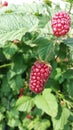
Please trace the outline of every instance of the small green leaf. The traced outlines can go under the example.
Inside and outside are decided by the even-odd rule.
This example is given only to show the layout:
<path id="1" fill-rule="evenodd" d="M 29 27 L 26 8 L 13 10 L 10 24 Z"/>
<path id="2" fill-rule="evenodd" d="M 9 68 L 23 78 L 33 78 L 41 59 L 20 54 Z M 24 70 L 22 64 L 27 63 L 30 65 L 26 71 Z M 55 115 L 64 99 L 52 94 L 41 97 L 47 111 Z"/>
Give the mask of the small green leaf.
<path id="1" fill-rule="evenodd" d="M 30 112 L 31 108 L 32 110 L 33 104 L 33 99 L 31 97 L 23 96 L 17 100 L 16 105 L 17 110 L 25 112 L 25 111 Z"/>
<path id="2" fill-rule="evenodd" d="M 54 57 L 55 53 L 54 54 L 54 49 L 53 42 L 49 41 L 48 39 L 43 37 L 40 37 L 36 39 L 35 38 L 34 43 L 36 43 L 37 46 L 38 44 L 38 54 L 40 58 L 41 56 L 41 59 L 45 60 L 45 59 L 49 61 Z"/>
<path id="3" fill-rule="evenodd" d="M 5 128 L 5 124 L 6 123 L 2 122 L 0 124 L 0 130 L 4 130 Z"/>
<path id="4" fill-rule="evenodd" d="M 52 1 L 48 0 L 44 0 L 44 1 L 47 5 L 51 7 L 52 3 Z"/>
<path id="5" fill-rule="evenodd" d="M 44 60 L 46 60 L 50 61 L 53 57 L 54 55 L 53 44 L 48 42 L 48 44 L 46 44 L 46 43 L 39 46 L 38 51 L 39 56 Z"/>
<path id="6" fill-rule="evenodd" d="M 69 96 L 69 98 L 73 99 L 73 79 L 71 80 L 66 81 L 66 84 L 65 82 L 64 86 L 65 94 L 67 91 L 67 96 Z"/>
<path id="7" fill-rule="evenodd" d="M 56 74 L 54 78 L 55 80 L 59 80 L 60 76 L 61 78 L 62 72 L 60 68 L 56 68 Z"/>
<path id="8" fill-rule="evenodd" d="M 2 93 L 6 96 L 8 96 L 10 92 L 10 87 L 6 76 L 4 76 L 2 81 L 1 92 Z"/>
<path id="9" fill-rule="evenodd" d="M 64 72 L 62 77 L 65 79 L 73 79 L 73 69 L 69 69 L 65 72 Z"/>
<path id="10" fill-rule="evenodd" d="M 24 58 L 23 58 L 22 54 L 18 54 L 14 56 L 12 60 L 13 64 L 13 66 L 11 66 L 12 72 L 13 70 L 16 74 L 20 74 L 23 73 L 26 69 L 27 67 L 24 62 Z"/>
<path id="11" fill-rule="evenodd" d="M 41 15 L 37 16 L 39 20 L 38 26 L 40 27 L 38 28 L 44 28 L 46 24 L 47 24 L 49 20 L 49 16 L 45 15 Z"/>
<path id="12" fill-rule="evenodd" d="M 0 112 L 0 121 L 4 119 L 4 115 Z"/>
<path id="13" fill-rule="evenodd" d="M 10 70 L 9 70 L 7 74 L 7 76 L 8 80 L 12 79 L 16 74 L 14 71 Z"/>
<path id="14" fill-rule="evenodd" d="M 19 117 L 19 113 L 16 109 L 15 107 L 14 109 L 12 109 L 9 111 L 7 111 L 6 115 L 7 113 L 8 122 L 7 123 L 10 127 L 15 128 L 17 125 L 18 127 L 19 122 L 20 124 Z"/>
<path id="15" fill-rule="evenodd" d="M 26 32 L 25 35 L 22 36 L 21 41 L 22 43 L 26 43 L 25 42 L 32 39 L 32 36 L 30 32 Z"/>
<path id="16" fill-rule="evenodd" d="M 67 108 L 63 108 L 63 110 L 60 118 L 58 120 L 55 116 L 55 118 L 52 118 L 53 125 L 53 129 L 56 130 L 64 130 L 65 123 L 66 125 L 68 121 L 68 117 L 70 116 L 70 112 Z"/>
<path id="17" fill-rule="evenodd" d="M 3 52 L 5 56 L 7 59 L 11 59 L 12 55 L 13 57 L 14 55 L 18 50 L 18 47 L 14 44 L 10 42 L 7 42 L 4 47 L 3 50 Z"/>
<path id="18" fill-rule="evenodd" d="M 64 43 L 70 47 L 73 48 L 73 38 L 68 38 L 64 40 Z"/>
<path id="19" fill-rule="evenodd" d="M 17 125 L 21 122 L 17 119 L 17 120 L 13 118 L 8 120 L 8 125 L 13 128 L 15 128 L 17 126 L 19 126 Z"/>
<path id="20" fill-rule="evenodd" d="M 73 3 L 73 0 L 65 0 L 66 2 Z"/>
<path id="21" fill-rule="evenodd" d="M 34 118 L 36 119 L 31 122 L 33 123 L 30 122 L 28 126 L 28 129 L 30 130 L 34 129 L 35 130 L 46 130 L 49 126 L 50 128 L 50 121 L 47 119 L 43 119 L 43 120 L 38 118 Z"/>
<path id="22" fill-rule="evenodd" d="M 10 89 L 11 87 L 14 92 L 16 90 L 18 92 L 20 88 L 24 86 L 24 81 L 21 76 L 22 75 L 18 75 L 14 76 L 14 77 L 10 79 L 9 77 L 8 82 L 10 86 Z"/>
<path id="23" fill-rule="evenodd" d="M 64 130 L 72 130 L 72 128 L 70 124 L 68 123 L 64 126 Z"/>
<path id="24" fill-rule="evenodd" d="M 38 37 L 32 42 L 35 43 L 39 46 L 43 44 L 48 44 L 49 42 L 49 40 L 43 37 Z"/>
<path id="25" fill-rule="evenodd" d="M 58 110 L 58 106 L 56 98 L 50 91 L 49 89 L 46 89 L 43 91 L 43 95 L 37 95 L 34 99 L 34 103 L 35 101 L 36 106 L 49 115 L 53 117 L 55 117 L 57 114 Z M 53 104 L 54 102 L 54 106 Z"/>

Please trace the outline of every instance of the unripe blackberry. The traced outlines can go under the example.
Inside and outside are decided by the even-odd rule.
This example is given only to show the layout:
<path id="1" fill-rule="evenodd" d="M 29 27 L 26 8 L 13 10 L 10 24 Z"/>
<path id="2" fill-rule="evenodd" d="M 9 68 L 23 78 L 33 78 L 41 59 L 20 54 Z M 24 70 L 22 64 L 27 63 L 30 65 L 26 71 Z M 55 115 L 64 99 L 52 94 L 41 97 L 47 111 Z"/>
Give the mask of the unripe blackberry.
<path id="1" fill-rule="evenodd" d="M 66 12 L 57 12 L 53 18 L 52 17 L 51 23 L 52 29 L 55 36 L 60 37 L 58 36 L 62 36 L 66 34 L 67 34 L 70 28 L 71 23 L 71 19 L 68 13 Z"/>
<path id="2" fill-rule="evenodd" d="M 51 66 L 48 64 L 42 61 L 36 61 L 32 67 L 31 70 L 30 77 L 30 81 L 29 86 L 31 91 L 35 93 L 41 93 L 43 91 L 44 87 L 45 84 L 51 73 Z"/>

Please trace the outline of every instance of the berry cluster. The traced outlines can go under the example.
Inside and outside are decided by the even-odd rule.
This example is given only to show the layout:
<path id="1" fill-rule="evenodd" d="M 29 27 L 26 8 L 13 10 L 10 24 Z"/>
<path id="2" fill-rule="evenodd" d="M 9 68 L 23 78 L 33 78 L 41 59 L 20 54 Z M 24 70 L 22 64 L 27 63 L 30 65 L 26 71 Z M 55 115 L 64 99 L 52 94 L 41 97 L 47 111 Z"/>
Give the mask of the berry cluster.
<path id="1" fill-rule="evenodd" d="M 36 61 L 32 67 L 31 70 L 30 77 L 30 81 L 29 86 L 31 90 L 35 93 L 41 93 L 43 91 L 44 87 L 45 84 L 51 73 L 51 66 L 48 64 L 44 62 L 40 61 Z"/>
<path id="2" fill-rule="evenodd" d="M 51 66 L 44 62 L 40 61 L 36 61 L 32 67 L 31 69 L 30 78 L 29 86 L 31 91 L 37 94 L 37 93 L 41 93 L 44 89 L 45 84 L 51 73 Z M 51 24 L 54 35 L 58 37 L 63 36 L 68 33 L 69 29 L 70 31 L 71 19 L 68 13 L 66 12 L 57 12 L 53 18 L 52 17 Z"/>
<path id="3" fill-rule="evenodd" d="M 52 18 L 51 22 L 52 28 L 54 35 L 60 37 L 58 36 L 62 36 L 68 33 L 69 29 L 70 29 L 71 19 L 68 13 L 66 12 L 57 12 L 53 18 Z"/>

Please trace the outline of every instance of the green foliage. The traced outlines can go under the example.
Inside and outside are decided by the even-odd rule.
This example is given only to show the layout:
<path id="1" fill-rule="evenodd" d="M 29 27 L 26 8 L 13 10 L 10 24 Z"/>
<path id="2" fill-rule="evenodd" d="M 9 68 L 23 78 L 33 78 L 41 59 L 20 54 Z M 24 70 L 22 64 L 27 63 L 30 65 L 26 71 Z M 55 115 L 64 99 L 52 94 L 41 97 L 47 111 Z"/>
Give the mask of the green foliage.
<path id="1" fill-rule="evenodd" d="M 43 95 L 39 95 L 35 97 L 35 103 L 37 106 L 37 107 L 41 109 L 46 113 L 52 117 L 55 117 L 57 114 L 58 110 L 58 106 L 55 96 L 51 93 L 49 89 L 45 89 L 43 92 Z M 54 102 L 54 107 L 53 105 Z"/>
<path id="2" fill-rule="evenodd" d="M 5 129 L 14 130 L 72 130 L 73 128 L 73 40 L 71 32 L 72 32 L 72 29 L 71 30 L 68 35 L 58 38 L 56 37 L 52 34 L 51 23 L 50 21 L 54 13 L 62 9 L 60 8 L 61 7 L 56 5 L 54 11 L 52 8 L 52 2 L 49 1 L 51 0 L 44 0 L 44 2 L 40 4 L 33 3 L 29 5 L 30 4 L 25 4 L 20 6 L 18 5 L 12 5 L 5 8 L 0 7 L 0 130 L 7 130 Z M 29 80 L 31 68 L 34 63 L 38 59 L 46 62 L 52 65 L 52 72 L 44 87 L 44 91 L 40 94 L 34 94 L 29 88 Z M 20 88 L 24 88 L 24 93 L 20 93 Z M 71 16 L 73 15 L 72 13 Z M 71 27 L 72 28 L 72 24 Z"/>
<path id="3" fill-rule="evenodd" d="M 70 117 L 70 113 L 68 109 L 67 108 L 63 108 L 60 118 L 60 120 L 57 116 L 56 118 L 52 118 L 53 122 L 53 126 L 54 130 L 60 130 L 64 129 L 65 124 L 67 124 L 68 120 L 69 115 Z"/>
<path id="4" fill-rule="evenodd" d="M 30 111 L 34 105 L 33 103 L 33 99 L 30 97 L 23 97 L 23 96 L 17 100 L 16 105 L 16 106 L 19 111 L 23 111 L 30 112 Z"/>
<path id="5" fill-rule="evenodd" d="M 17 46 L 11 43 L 10 45 L 10 42 L 6 42 L 5 46 L 3 48 L 3 53 L 7 59 L 11 59 L 12 55 L 13 57 L 14 55 L 18 50 Z"/>
<path id="6" fill-rule="evenodd" d="M 66 2 L 73 3 L 73 0 L 65 0 Z"/>

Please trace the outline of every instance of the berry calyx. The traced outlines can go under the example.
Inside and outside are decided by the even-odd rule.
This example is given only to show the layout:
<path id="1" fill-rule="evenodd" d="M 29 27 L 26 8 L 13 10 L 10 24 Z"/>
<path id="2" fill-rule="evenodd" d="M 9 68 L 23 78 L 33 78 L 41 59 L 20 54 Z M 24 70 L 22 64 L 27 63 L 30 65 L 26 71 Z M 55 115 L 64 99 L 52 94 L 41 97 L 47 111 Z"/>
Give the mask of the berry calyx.
<path id="1" fill-rule="evenodd" d="M 50 76 L 52 67 L 48 64 L 42 61 L 36 61 L 32 67 L 31 69 L 30 78 L 29 87 L 31 91 L 37 94 L 42 92 L 44 90 L 44 86 L 46 82 Z"/>
<path id="2" fill-rule="evenodd" d="M 57 12 L 52 19 L 51 22 L 52 29 L 55 36 L 59 37 L 67 34 L 70 28 L 71 23 L 71 19 L 68 13 L 66 12 Z"/>

